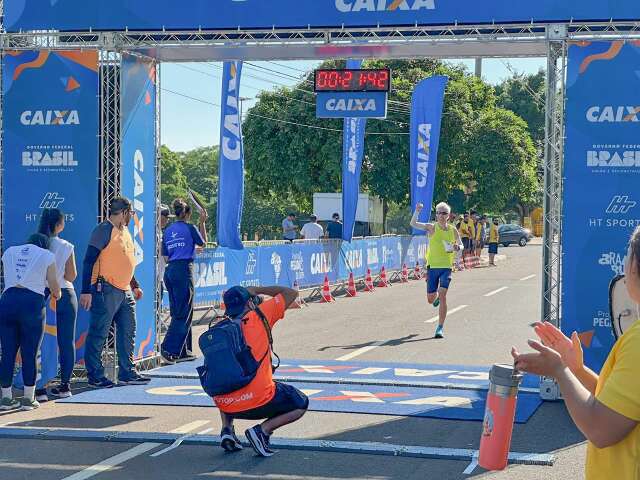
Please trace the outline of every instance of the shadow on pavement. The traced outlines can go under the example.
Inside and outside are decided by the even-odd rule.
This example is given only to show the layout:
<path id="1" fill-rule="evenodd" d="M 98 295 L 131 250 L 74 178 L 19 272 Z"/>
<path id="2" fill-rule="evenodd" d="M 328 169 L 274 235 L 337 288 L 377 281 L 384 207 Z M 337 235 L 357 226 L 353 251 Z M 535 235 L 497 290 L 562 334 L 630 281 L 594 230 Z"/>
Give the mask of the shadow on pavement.
<path id="1" fill-rule="evenodd" d="M 55 428 L 71 428 L 94 429 L 100 429 L 123 425 L 140 421 L 146 420 L 151 417 L 136 417 L 114 416 L 93 416 L 71 415 L 50 418 L 5 424 L 8 427 L 26 427 Z"/>
<path id="2" fill-rule="evenodd" d="M 411 334 L 406 336 L 385 341 L 383 345 L 386 347 L 400 346 L 404 344 L 427 341 L 433 339 L 432 337 L 424 338 L 415 338 L 420 336 L 420 334 Z M 318 351 L 325 351 L 333 349 L 350 350 L 355 350 L 369 346 L 378 344 L 380 343 L 375 341 L 365 342 L 366 343 L 347 345 L 331 345 L 318 348 Z"/>

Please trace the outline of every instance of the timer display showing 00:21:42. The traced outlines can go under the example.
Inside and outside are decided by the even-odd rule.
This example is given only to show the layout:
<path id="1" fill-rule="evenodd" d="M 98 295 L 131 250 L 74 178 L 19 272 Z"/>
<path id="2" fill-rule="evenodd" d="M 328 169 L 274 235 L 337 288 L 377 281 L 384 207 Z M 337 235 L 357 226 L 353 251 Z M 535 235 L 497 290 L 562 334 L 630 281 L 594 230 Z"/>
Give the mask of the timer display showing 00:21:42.
<path id="1" fill-rule="evenodd" d="M 359 69 L 321 69 L 315 71 L 315 80 L 314 84 L 316 92 L 354 92 L 367 91 L 388 92 L 390 89 L 390 69 L 371 69 L 367 70 Z"/>

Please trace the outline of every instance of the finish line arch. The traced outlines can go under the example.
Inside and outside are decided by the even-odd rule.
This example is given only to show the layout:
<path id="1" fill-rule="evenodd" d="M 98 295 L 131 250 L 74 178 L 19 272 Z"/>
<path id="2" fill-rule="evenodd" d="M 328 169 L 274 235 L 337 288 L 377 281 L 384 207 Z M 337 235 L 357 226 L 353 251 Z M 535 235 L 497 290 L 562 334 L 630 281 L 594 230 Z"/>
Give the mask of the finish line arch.
<path id="1" fill-rule="evenodd" d="M 36 50 L 50 51 L 91 50 L 99 53 L 100 97 L 100 180 L 99 191 L 100 217 L 104 218 L 109 200 L 121 191 L 121 90 L 120 73 L 122 57 L 126 54 L 152 63 L 242 60 L 285 60 L 345 58 L 410 58 L 547 57 L 546 137 L 544 167 L 544 218 L 542 318 L 560 326 L 562 287 L 562 203 L 565 115 L 564 109 L 568 45 L 572 42 L 640 40 L 640 22 L 634 21 L 633 2 L 624 2 L 613 8 L 596 1 L 559 2 L 547 0 L 524 6 L 492 0 L 481 5 L 472 0 L 461 0 L 455 5 L 440 6 L 439 0 L 370 1 L 328 0 L 301 7 L 299 0 L 278 0 L 280 8 L 272 7 L 269 13 L 252 1 L 232 2 L 213 20 L 204 0 L 192 0 L 194 16 L 189 18 L 183 4 L 178 12 L 166 2 L 143 1 L 130 8 L 124 0 L 109 3 L 109 15 L 101 15 L 100 2 L 93 2 L 89 8 L 79 0 L 53 6 L 46 0 L 17 1 L 5 0 L 5 30 L 0 34 L 3 56 L 13 51 Z M 156 187 L 159 181 L 159 157 L 153 165 Z M 283 20 L 272 12 L 298 12 Z M 156 117 L 156 146 L 160 145 L 159 117 Z M 248 14 L 256 19 L 253 25 L 244 26 Z M 138 7 L 150 15 L 136 16 Z M 568 15 L 575 10 L 580 15 Z M 7 201 L 3 198 L 3 213 Z"/>

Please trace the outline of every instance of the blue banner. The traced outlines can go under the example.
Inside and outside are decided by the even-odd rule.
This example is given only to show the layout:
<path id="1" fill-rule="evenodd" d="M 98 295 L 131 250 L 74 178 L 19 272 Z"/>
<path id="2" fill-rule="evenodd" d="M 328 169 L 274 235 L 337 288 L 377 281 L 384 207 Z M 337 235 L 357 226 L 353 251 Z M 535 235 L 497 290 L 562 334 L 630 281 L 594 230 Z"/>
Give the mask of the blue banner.
<path id="1" fill-rule="evenodd" d="M 423 236 L 415 237 L 386 236 L 356 240 L 350 243 L 343 243 L 339 241 L 329 241 L 318 243 L 296 243 L 273 246 L 251 247 L 241 250 L 233 250 L 226 248 L 208 249 L 195 258 L 195 304 L 200 305 L 210 305 L 220 300 L 224 291 L 235 285 L 249 286 L 280 285 L 293 287 L 295 282 L 301 289 L 322 285 L 326 275 L 332 284 L 347 280 L 351 271 L 358 278 L 363 278 L 369 268 L 374 276 L 378 274 L 383 266 L 389 271 L 398 270 L 405 264 L 411 269 L 418 263 L 423 266 L 428 238 Z"/>
<path id="2" fill-rule="evenodd" d="M 316 118 L 373 118 L 384 119 L 387 115 L 387 92 L 318 92 L 316 98 Z"/>
<path id="3" fill-rule="evenodd" d="M 225 62 L 223 70 L 222 93 L 222 109 L 220 126 L 221 130 L 219 162 L 219 181 L 217 215 L 217 239 L 220 246 L 238 250 L 243 249 L 240 230 L 242 218 L 244 195 L 244 156 L 242 136 L 242 129 L 239 106 L 240 98 L 239 92 L 241 79 L 242 62 Z"/>
<path id="4" fill-rule="evenodd" d="M 599 372 L 614 342 L 608 308 L 608 285 L 614 275 L 623 273 L 628 241 L 633 229 L 640 224 L 639 194 L 637 186 L 640 179 L 640 116 L 638 112 L 638 66 L 640 62 L 640 46 L 634 43 L 612 42 L 595 42 L 584 45 L 572 44 L 569 49 L 566 116 L 566 142 L 564 167 L 563 208 L 562 329 L 568 336 L 574 331 L 579 332 L 585 351 L 585 362 L 591 368 Z"/>
<path id="5" fill-rule="evenodd" d="M 343 130 L 343 150 L 342 173 L 342 210 L 343 220 L 342 239 L 348 242 L 352 240 L 355 223 L 359 197 L 361 169 L 364 152 L 365 131 L 367 122 L 365 118 L 345 118 Z M 346 69 L 357 69 L 361 68 L 362 60 L 347 60 Z"/>
<path id="6" fill-rule="evenodd" d="M 411 144 L 410 148 L 411 164 L 411 198 L 412 212 L 418 203 L 422 203 L 424 207 L 419 218 L 420 222 L 428 222 L 430 218 L 434 192 L 439 142 L 445 91 L 448 80 L 446 76 L 434 76 L 420 82 L 416 87 L 412 96 L 411 115 Z M 425 232 L 413 229 L 416 236 Z"/>
<path id="7" fill-rule="evenodd" d="M 263 29 L 336 27 L 356 27 L 470 24 L 574 22 L 582 20 L 608 22 L 612 20 L 638 20 L 638 7 L 636 1 L 570 0 L 544 0 L 530 1 L 488 0 L 481 2 L 473 0 L 263 0 L 187 0 L 180 2 L 173 0 L 67 0 L 63 1 L 41 0 L 6 0 L 4 24 L 7 31 L 54 29 L 59 30 L 117 30 L 208 29 Z"/>
<path id="8" fill-rule="evenodd" d="M 98 134 L 99 130 L 98 103 L 99 80 L 97 51 L 22 51 L 5 53 L 3 68 L 3 124 L 4 132 L 3 155 L 3 218 L 4 248 L 24 243 L 29 235 L 36 232 L 43 208 L 59 208 L 65 213 L 66 227 L 60 236 L 75 245 L 76 262 L 80 268 L 90 233 L 98 220 Z M 39 386 L 57 375 L 57 331 L 55 311 L 48 307 L 42 350 L 42 364 Z M 89 316 L 86 311 L 80 309 L 76 329 L 77 361 L 82 362 Z M 80 291 L 80 276 L 75 283 L 76 291 Z"/>
<path id="9" fill-rule="evenodd" d="M 155 301 L 156 271 L 156 204 L 157 200 L 155 167 L 156 161 L 156 136 L 155 132 L 156 112 L 156 67 L 154 62 L 137 56 L 123 54 L 121 68 L 121 122 L 122 194 L 132 201 L 135 214 L 129 227 L 133 238 L 137 265 L 135 275 L 144 292 L 143 298 L 137 302 L 136 309 L 137 327 L 135 345 L 135 356 L 137 360 L 155 354 L 156 332 Z"/>

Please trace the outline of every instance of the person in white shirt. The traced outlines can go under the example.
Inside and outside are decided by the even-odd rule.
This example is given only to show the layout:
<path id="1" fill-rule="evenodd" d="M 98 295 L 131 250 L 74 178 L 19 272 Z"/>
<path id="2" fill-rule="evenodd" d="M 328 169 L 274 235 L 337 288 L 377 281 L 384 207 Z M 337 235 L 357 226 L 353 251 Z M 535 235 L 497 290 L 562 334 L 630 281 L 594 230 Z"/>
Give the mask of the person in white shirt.
<path id="1" fill-rule="evenodd" d="M 43 209 L 38 231 L 51 239 L 49 249 L 55 256 L 58 283 L 61 288 L 62 296 L 56 303 L 56 314 L 57 338 L 61 379 L 60 385 L 52 389 L 51 393 L 56 397 L 65 398 L 71 397 L 70 382 L 76 358 L 75 344 L 78 303 L 73 283 L 77 276 L 77 271 L 73 244 L 59 237 L 65 226 L 65 217 L 62 211 L 57 208 L 53 209 Z M 46 389 L 38 385 L 36 392 L 36 400 L 41 402 L 48 400 Z"/>
<path id="2" fill-rule="evenodd" d="M 301 234 L 305 240 L 318 240 L 324 236 L 324 230 L 322 226 L 317 222 L 317 216 L 313 214 L 310 218 L 310 222 L 305 224 L 301 230 Z"/>
<path id="3" fill-rule="evenodd" d="M 0 299 L 0 342 L 2 346 L 0 361 L 0 382 L 2 397 L 0 410 L 10 410 L 14 409 L 31 410 L 38 407 L 39 403 L 35 398 L 35 388 L 37 373 L 36 358 L 43 338 L 45 321 L 45 290 L 47 286 L 55 299 L 61 298 L 61 291 L 57 278 L 57 271 L 54 253 L 49 251 L 49 237 L 41 234 L 33 234 L 26 244 L 8 248 L 2 256 L 5 289 Z M 24 396 L 14 400 L 12 393 L 12 385 L 16 356 L 19 349 L 21 353 Z"/>

